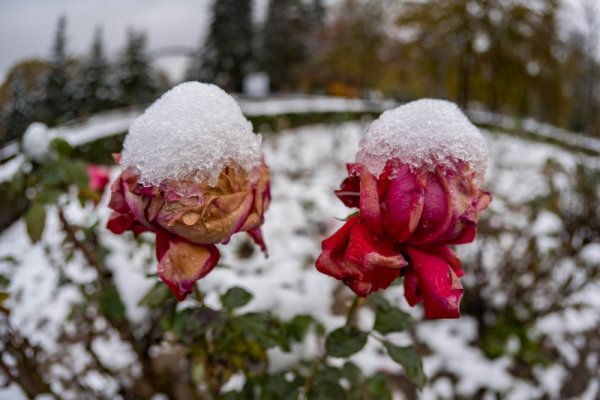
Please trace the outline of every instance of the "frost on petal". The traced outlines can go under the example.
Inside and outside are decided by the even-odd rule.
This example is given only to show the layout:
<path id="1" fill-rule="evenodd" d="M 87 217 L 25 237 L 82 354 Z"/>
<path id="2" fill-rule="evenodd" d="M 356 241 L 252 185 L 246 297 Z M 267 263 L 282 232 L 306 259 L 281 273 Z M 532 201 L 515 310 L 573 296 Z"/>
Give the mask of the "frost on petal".
<path id="1" fill-rule="evenodd" d="M 214 185 L 224 167 L 233 165 L 248 172 L 261 163 L 262 155 L 260 150 L 261 136 L 253 133 L 251 124 L 243 115 L 238 105 L 232 97 L 215 85 L 196 82 L 185 82 L 168 91 L 145 111 L 132 125 L 125 139 L 121 162 L 121 167 L 138 169 L 142 184 L 158 186 L 165 181 L 189 180 L 199 184 L 206 181 Z"/>
<path id="2" fill-rule="evenodd" d="M 357 162 L 364 164 L 376 177 L 382 172 L 388 160 L 397 159 L 407 164 L 413 169 L 424 168 L 432 172 L 437 167 L 454 168 L 457 162 L 463 162 L 476 172 L 476 181 L 481 182 L 484 177 L 487 159 L 487 148 L 484 140 L 479 131 L 467 118 L 454 103 L 442 100 L 422 99 L 385 112 L 371 124 L 360 144 L 360 150 L 357 156 Z"/>

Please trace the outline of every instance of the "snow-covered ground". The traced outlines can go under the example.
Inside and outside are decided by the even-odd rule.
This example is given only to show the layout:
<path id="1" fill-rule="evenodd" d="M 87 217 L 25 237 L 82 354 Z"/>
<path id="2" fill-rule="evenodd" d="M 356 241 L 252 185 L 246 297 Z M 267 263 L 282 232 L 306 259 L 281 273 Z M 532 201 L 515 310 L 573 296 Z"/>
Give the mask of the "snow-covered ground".
<path id="1" fill-rule="evenodd" d="M 221 246 L 223 264 L 198 283 L 209 305 L 218 306 L 218 296 L 231 286 L 244 286 L 254 294 L 254 299 L 241 311 L 270 310 L 285 319 L 301 313 L 313 314 L 329 329 L 342 325 L 344 317 L 333 314 L 334 290 L 340 290 L 340 283 L 315 271 L 314 262 L 320 251 L 320 241 L 342 223 L 335 218 L 343 218 L 350 212 L 332 194 L 346 174 L 344 164 L 353 160 L 367 123 L 351 122 L 337 125 L 315 125 L 286 131 L 266 139 L 264 146 L 267 161 L 272 171 L 272 203 L 263 228 L 270 255 L 267 260 L 256 250 L 249 258 L 241 259 L 238 251 L 247 239 L 240 233 L 226 246 Z M 60 390 L 60 380 L 75 376 L 92 387 L 104 385 L 106 393 L 114 390 L 106 376 L 86 371 L 86 354 L 78 345 L 58 346 L 56 341 L 61 332 L 77 332 L 77 326 L 67 320 L 71 307 L 82 298 L 77 284 L 95 279 L 95 273 L 77 256 L 66 261 L 61 246 L 62 236 L 54 210 L 49 210 L 49 220 L 42 242 L 31 247 L 22 221 L 16 222 L 0 236 L 0 260 L 0 272 L 11 276 L 11 297 L 6 304 L 12 309 L 11 322 L 33 341 L 63 360 L 63 367 L 53 369 L 53 388 Z M 495 392 L 508 399 L 559 398 L 558 389 L 565 378 L 564 366 L 552 364 L 537 370 L 537 383 L 515 377 L 512 372 L 513 363 L 509 355 L 490 360 L 473 343 L 477 335 L 477 322 L 468 315 L 459 320 L 419 322 L 416 333 L 417 339 L 432 351 L 424 358 L 426 374 L 438 377 L 422 391 L 422 399 L 473 397 L 480 390 L 490 396 Z M 527 220 L 509 211 L 509 204 L 526 202 L 547 191 L 543 176 L 545 164 L 552 157 L 569 170 L 580 160 L 598 167 L 599 161 L 591 158 L 582 159 L 561 148 L 485 131 L 484 135 L 489 147 L 491 159 L 484 187 L 495 194 L 490 211 L 502 218 L 502 223 L 527 229 Z M 128 316 L 135 324 L 143 324 L 145 312 L 137 303 L 156 280 L 146 276 L 155 267 L 150 244 L 135 246 L 130 234 L 116 236 L 104 230 L 100 241 L 113 251 L 107 261 L 113 271 L 127 307 Z M 398 374 L 399 367 L 382 354 L 379 343 L 371 340 L 353 359 L 367 373 L 380 370 Z M 127 365 L 131 359 L 126 348 L 113 336 L 94 344 L 100 357 L 120 356 L 110 360 L 119 366 Z M 107 220 L 106 195 L 103 202 L 94 210 L 90 205 L 83 209 L 74 202 L 67 210 L 71 221 Z M 295 348 L 292 355 L 275 351 L 271 353 L 271 368 L 283 367 L 297 356 L 309 357 L 317 351 L 314 344 L 309 341 Z M 566 317 L 556 314 L 538 327 L 560 340 L 562 334 L 570 329 Z M 586 317 L 587 324 L 597 324 L 600 313 L 600 290 L 590 285 L 581 296 L 595 308 Z M 388 298 L 421 320 L 423 310 L 407 308 L 401 288 L 397 286 L 385 291 Z M 552 229 L 558 215 L 548 212 L 537 228 L 542 235 Z M 0 399 L 24 399 L 18 388 L 10 387 L 0 393 Z M 597 399 L 600 380 L 590 382 L 585 399 Z M 361 309 L 359 322 L 367 327 L 374 319 L 371 310 Z M 389 335 L 399 344 L 411 342 L 407 334 Z M 598 245 L 587 257 L 598 260 Z M 466 249 L 465 254 L 479 246 L 476 241 Z M 57 291 L 59 282 L 68 282 Z"/>

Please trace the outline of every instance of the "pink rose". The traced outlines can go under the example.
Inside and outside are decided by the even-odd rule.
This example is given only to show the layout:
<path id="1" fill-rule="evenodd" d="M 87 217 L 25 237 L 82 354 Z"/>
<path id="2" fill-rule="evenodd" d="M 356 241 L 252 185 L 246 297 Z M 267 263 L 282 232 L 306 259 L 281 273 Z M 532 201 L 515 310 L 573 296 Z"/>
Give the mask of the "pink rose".
<path id="1" fill-rule="evenodd" d="M 90 189 L 97 193 L 101 194 L 104 190 L 110 179 L 110 169 L 104 166 L 93 164 L 88 164 L 87 169 Z"/>

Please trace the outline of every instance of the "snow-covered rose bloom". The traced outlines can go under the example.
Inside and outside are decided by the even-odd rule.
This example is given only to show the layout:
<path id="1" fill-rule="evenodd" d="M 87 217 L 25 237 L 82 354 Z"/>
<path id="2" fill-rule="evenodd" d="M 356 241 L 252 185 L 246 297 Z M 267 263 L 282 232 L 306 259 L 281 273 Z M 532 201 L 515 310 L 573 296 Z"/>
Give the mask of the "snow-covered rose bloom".
<path id="1" fill-rule="evenodd" d="M 106 226 L 117 235 L 129 229 L 137 234 L 146 231 L 155 232 L 159 276 L 170 288 L 178 300 L 183 300 L 193 289 L 194 283 L 211 271 L 220 258 L 215 244 L 228 242 L 233 233 L 245 230 L 266 253 L 266 248 L 260 228 L 270 201 L 270 175 L 260 150 L 261 136 L 253 134 L 251 124 L 244 118 L 239 107 L 231 97 L 214 85 L 187 82 L 172 89 L 155 102 L 132 126 L 126 138 L 120 162 L 123 171 L 111 186 L 112 195 L 109 205 L 113 212 Z"/>
<path id="2" fill-rule="evenodd" d="M 437 100 L 420 100 L 387 112 L 372 124 L 361 143 L 356 163 L 347 165 L 349 176 L 343 182 L 336 194 L 346 206 L 360 209 L 337 232 L 323 242 L 323 251 L 316 264 L 320 271 L 341 280 L 361 297 L 388 286 L 399 276 L 404 276 L 405 297 L 411 306 L 423 301 L 426 318 L 455 318 L 459 316 L 459 305 L 463 290 L 458 278 L 463 275 L 460 261 L 450 246 L 472 242 L 475 238 L 478 216 L 491 200 L 490 194 L 478 188 L 485 171 L 487 149 L 479 132 L 453 103 Z"/>

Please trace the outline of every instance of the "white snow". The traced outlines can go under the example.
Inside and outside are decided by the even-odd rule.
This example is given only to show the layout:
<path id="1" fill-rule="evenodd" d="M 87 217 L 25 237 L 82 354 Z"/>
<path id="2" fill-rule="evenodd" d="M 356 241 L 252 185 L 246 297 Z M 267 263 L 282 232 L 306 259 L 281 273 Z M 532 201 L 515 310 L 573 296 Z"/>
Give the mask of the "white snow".
<path id="1" fill-rule="evenodd" d="M 72 145 L 76 147 L 102 138 L 116 135 L 127 131 L 135 119 L 140 116 L 140 110 L 119 110 L 104 112 L 93 116 L 81 123 L 59 127 L 54 130 L 56 136 L 63 138 Z"/>
<path id="2" fill-rule="evenodd" d="M 17 173 L 20 169 L 25 160 L 24 156 L 20 154 L 6 162 L 0 166 L 0 183 L 11 180 Z"/>
<path id="3" fill-rule="evenodd" d="M 47 157 L 49 149 L 51 138 L 46 125 L 38 122 L 30 124 L 24 134 L 22 143 L 24 152 L 27 157 L 35 161 L 41 161 Z"/>
<path id="4" fill-rule="evenodd" d="M 260 99 L 253 98 L 249 99 L 239 99 L 240 106 L 244 114 L 248 116 L 296 114 L 301 113 L 357 112 L 381 112 L 399 105 L 393 101 L 374 101 L 328 96 L 284 95 Z"/>
<path id="5" fill-rule="evenodd" d="M 586 263 L 590 265 L 600 265 L 600 243 L 589 243 L 583 247 L 579 255 L 580 258 Z"/>
<path id="6" fill-rule="evenodd" d="M 262 137 L 253 133 L 251 124 L 243 115 L 240 108 L 233 98 L 215 85 L 196 82 L 187 82 L 174 87 L 149 107 L 131 126 L 124 142 L 121 163 L 123 167 L 133 167 L 138 169 L 143 183 L 157 186 L 164 181 L 182 179 L 191 180 L 199 183 L 207 180 L 213 184 L 224 167 L 232 165 L 249 171 L 261 161 L 260 145 Z"/>
<path id="7" fill-rule="evenodd" d="M 452 169 L 458 161 L 466 162 L 475 170 L 478 178 L 482 182 L 485 172 L 487 157 L 487 147 L 479 131 L 466 117 L 455 104 L 444 100 L 423 99 L 415 101 L 385 112 L 372 123 L 360 145 L 357 161 L 366 165 L 373 174 L 379 175 L 385 166 L 387 160 L 396 158 L 414 168 L 424 167 L 431 170 L 438 166 L 442 166 Z"/>

